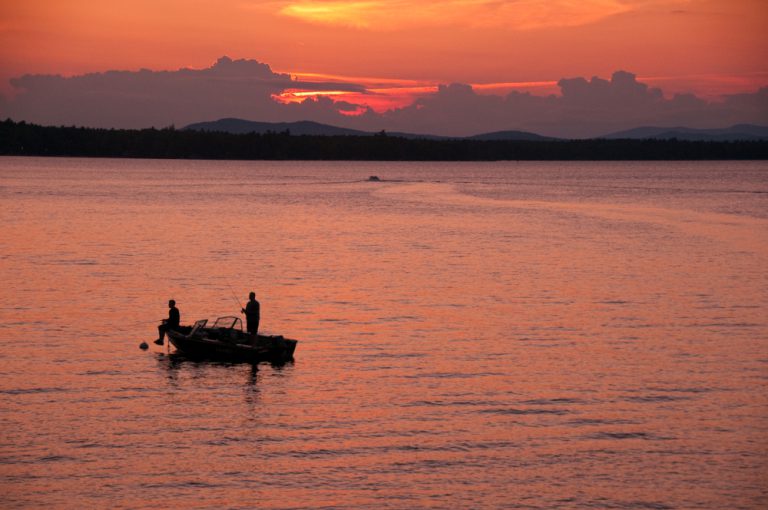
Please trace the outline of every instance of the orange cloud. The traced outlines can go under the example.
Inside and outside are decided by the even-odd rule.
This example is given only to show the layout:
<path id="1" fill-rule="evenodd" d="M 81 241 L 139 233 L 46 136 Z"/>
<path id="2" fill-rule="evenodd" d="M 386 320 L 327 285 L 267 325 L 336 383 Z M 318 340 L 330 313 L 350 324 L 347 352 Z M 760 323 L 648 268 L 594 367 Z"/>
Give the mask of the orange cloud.
<path id="1" fill-rule="evenodd" d="M 370 109 L 378 113 L 382 113 L 391 110 L 408 106 L 420 97 L 435 93 L 439 87 L 426 85 L 424 86 L 398 87 L 370 88 L 363 92 L 354 92 L 339 90 L 325 90 L 321 91 L 302 89 L 288 89 L 278 94 L 273 94 L 272 98 L 276 101 L 283 104 L 301 103 L 308 99 L 315 99 L 321 97 L 327 97 L 336 102 L 344 102 L 359 107 L 355 110 L 339 112 L 345 115 L 359 115 Z"/>
<path id="2" fill-rule="evenodd" d="M 492 26 L 522 30 L 543 28 L 585 25 L 631 9 L 627 3 L 616 0 L 520 0 L 512 2 L 493 0 L 426 0 L 419 2 L 403 0 L 373 0 L 367 1 L 349 0 L 296 0 L 288 3 L 279 10 L 281 14 L 312 23 L 343 26 L 385 31 L 440 26 L 470 26 L 479 27 Z"/>
<path id="3" fill-rule="evenodd" d="M 281 13 L 307 21 L 318 23 L 334 25 L 342 25 L 356 27 L 368 27 L 371 18 L 371 14 L 382 7 L 380 2 L 355 2 L 333 1 L 305 1 L 290 4 L 281 9 Z"/>

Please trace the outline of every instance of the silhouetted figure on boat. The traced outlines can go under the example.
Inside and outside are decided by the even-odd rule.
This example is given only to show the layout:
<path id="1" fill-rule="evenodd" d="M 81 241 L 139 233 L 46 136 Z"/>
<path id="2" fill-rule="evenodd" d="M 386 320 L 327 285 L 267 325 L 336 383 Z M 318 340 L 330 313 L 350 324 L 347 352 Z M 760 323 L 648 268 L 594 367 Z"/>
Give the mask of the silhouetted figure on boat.
<path id="1" fill-rule="evenodd" d="M 247 325 L 247 330 L 249 334 L 257 335 L 260 319 L 260 303 L 255 298 L 255 293 L 250 291 L 249 300 L 245 307 L 240 310 L 246 315 Z"/>
<path id="2" fill-rule="evenodd" d="M 154 343 L 158 345 L 163 345 L 166 332 L 169 330 L 174 330 L 178 329 L 180 322 L 180 313 L 174 304 L 176 304 L 174 300 L 169 300 L 168 304 L 169 308 L 169 315 L 167 319 L 163 320 L 161 325 L 159 327 L 158 325 L 159 337 Z"/>

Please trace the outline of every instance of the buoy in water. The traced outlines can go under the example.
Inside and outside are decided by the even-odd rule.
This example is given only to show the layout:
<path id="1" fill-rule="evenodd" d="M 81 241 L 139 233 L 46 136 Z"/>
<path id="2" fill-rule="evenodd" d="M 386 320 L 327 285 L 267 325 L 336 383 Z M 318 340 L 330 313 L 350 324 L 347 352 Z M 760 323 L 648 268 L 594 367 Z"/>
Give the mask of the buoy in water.
<path id="1" fill-rule="evenodd" d="M 148 345 L 146 342 L 141 342 L 139 346 L 141 350 L 147 350 L 149 346 Z"/>

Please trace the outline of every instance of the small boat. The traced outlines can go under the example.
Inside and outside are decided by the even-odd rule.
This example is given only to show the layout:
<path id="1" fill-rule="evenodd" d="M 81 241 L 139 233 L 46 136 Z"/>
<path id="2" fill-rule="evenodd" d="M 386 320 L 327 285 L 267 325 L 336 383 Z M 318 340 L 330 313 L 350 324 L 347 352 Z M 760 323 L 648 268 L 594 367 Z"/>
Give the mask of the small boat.
<path id="1" fill-rule="evenodd" d="M 287 339 L 280 335 L 252 335 L 242 330 L 242 320 L 238 317 L 226 316 L 217 318 L 212 326 L 207 326 L 207 319 L 199 320 L 191 326 L 181 326 L 175 330 L 168 330 L 166 334 L 171 344 L 179 351 L 188 356 L 209 359 L 218 359 L 230 361 L 249 363 L 258 363 L 264 361 L 275 363 L 283 363 L 293 360 L 293 355 L 297 344 L 297 340 Z"/>

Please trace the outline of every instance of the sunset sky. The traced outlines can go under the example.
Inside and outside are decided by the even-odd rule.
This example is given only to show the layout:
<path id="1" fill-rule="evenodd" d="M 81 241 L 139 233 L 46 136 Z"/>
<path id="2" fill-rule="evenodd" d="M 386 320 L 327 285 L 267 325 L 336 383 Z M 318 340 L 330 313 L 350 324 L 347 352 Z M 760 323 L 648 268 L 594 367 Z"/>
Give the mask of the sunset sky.
<path id="1" fill-rule="evenodd" d="M 562 94 L 557 82 L 563 78 L 598 77 L 608 80 L 615 71 L 633 72 L 639 82 L 662 90 L 665 98 L 685 92 L 710 102 L 728 94 L 753 93 L 768 84 L 768 4 L 763 0 L 386 0 L 112 0 L 106 3 L 81 0 L 1 1 L 0 6 L 0 92 L 10 101 L 25 90 L 8 80 L 26 75 L 58 74 L 67 77 L 107 71 L 206 69 L 223 56 L 267 63 L 275 73 L 287 74 L 302 82 L 324 83 L 324 87 L 287 87 L 272 94 L 274 102 L 293 103 L 320 96 L 357 105 L 346 109 L 346 116 L 361 114 L 367 106 L 378 113 L 412 104 L 417 98 L 434 95 L 439 84 L 466 83 L 478 95 L 503 95 L 515 90 L 535 95 Z M 332 83 L 351 84 L 355 87 L 330 87 Z"/>

